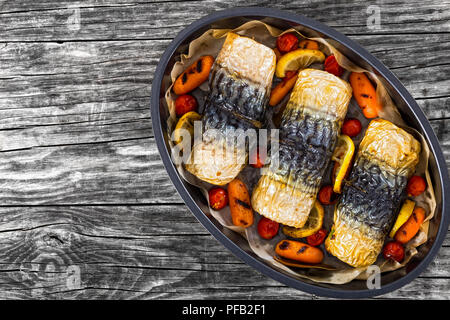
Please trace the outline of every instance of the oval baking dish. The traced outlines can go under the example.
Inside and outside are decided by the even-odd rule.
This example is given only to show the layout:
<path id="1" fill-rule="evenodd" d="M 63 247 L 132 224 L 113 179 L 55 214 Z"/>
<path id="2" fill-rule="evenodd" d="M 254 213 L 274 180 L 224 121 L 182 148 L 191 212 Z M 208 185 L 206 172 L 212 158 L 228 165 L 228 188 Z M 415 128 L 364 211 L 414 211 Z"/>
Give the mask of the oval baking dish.
<path id="1" fill-rule="evenodd" d="M 339 298 L 363 298 L 383 294 L 397 289 L 413 280 L 427 267 L 438 251 L 445 237 L 449 224 L 450 204 L 449 200 L 450 186 L 446 164 L 437 139 L 427 119 L 415 101 L 396 77 L 379 61 L 359 45 L 350 40 L 345 36 L 322 24 L 303 16 L 266 8 L 235 8 L 214 13 L 195 22 L 179 33 L 165 51 L 156 70 L 153 81 L 151 97 L 151 114 L 154 134 L 161 157 L 170 178 L 188 207 L 209 232 L 234 254 L 251 266 L 268 276 L 287 285 L 306 292 L 318 295 Z M 428 241 L 418 248 L 419 254 L 403 268 L 382 274 L 381 279 L 381 287 L 377 289 L 367 289 L 366 281 L 356 280 L 341 285 L 316 283 L 306 279 L 302 280 L 292 277 L 283 271 L 271 267 L 253 253 L 245 239 L 220 225 L 215 219 L 203 213 L 208 211 L 206 201 L 198 189 L 181 178 L 172 162 L 169 149 L 167 125 L 168 111 L 163 103 L 165 91 L 170 83 L 169 73 L 181 53 L 185 52 L 189 43 L 210 28 L 222 28 L 233 29 L 246 22 L 257 19 L 283 30 L 299 25 L 305 30 L 315 33 L 319 36 L 332 40 L 337 49 L 358 65 L 376 73 L 385 80 L 386 88 L 397 106 L 404 120 L 423 135 L 430 149 L 429 169 L 435 192 L 437 207 L 434 218 L 431 220 Z"/>

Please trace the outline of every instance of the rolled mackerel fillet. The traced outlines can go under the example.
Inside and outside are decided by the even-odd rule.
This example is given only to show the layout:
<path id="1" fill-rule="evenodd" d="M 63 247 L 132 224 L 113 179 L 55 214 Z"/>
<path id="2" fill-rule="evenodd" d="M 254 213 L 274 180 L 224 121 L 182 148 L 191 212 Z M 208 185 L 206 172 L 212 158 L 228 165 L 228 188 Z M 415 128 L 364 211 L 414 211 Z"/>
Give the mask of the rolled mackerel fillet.
<path id="1" fill-rule="evenodd" d="M 314 204 L 322 179 L 336 145 L 341 126 L 346 114 L 349 102 L 352 96 L 351 86 L 345 81 L 327 72 L 314 69 L 305 69 L 300 72 L 289 101 L 282 115 L 279 137 L 279 150 L 271 150 L 270 164 L 263 169 L 263 173 L 252 194 L 252 205 L 254 210 L 272 220 L 290 226 L 299 228 L 304 225 Z"/>
<path id="2" fill-rule="evenodd" d="M 204 114 L 202 119 L 203 137 L 200 142 L 194 143 L 189 160 L 185 165 L 186 169 L 201 180 L 217 185 L 225 185 L 235 178 L 245 166 L 248 158 L 247 143 L 240 143 L 236 136 L 240 132 L 245 132 L 249 129 L 260 129 L 263 125 L 276 63 L 276 58 L 273 50 L 251 39 L 229 32 L 213 66 L 209 82 L 209 94 L 206 101 Z"/>
<path id="3" fill-rule="evenodd" d="M 344 262 L 354 267 L 364 267 L 374 263 L 382 248 L 386 236 L 392 227 L 406 194 L 405 190 L 408 179 L 414 172 L 419 159 L 421 145 L 412 135 L 388 121 L 381 119 L 371 121 L 362 141 L 349 177 L 344 185 L 342 195 L 335 209 L 334 224 L 325 243 L 326 250 Z"/>

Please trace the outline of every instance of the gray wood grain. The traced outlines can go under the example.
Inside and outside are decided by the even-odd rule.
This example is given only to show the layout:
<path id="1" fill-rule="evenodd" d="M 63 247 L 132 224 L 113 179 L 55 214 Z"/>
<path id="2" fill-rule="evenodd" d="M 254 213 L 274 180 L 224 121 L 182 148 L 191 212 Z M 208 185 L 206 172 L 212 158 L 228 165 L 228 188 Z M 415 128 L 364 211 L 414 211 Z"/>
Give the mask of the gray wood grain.
<path id="1" fill-rule="evenodd" d="M 183 205 L 166 205 L 161 206 L 52 206 L 9 208 L 0 208 L 1 225 L 0 234 L 0 282 L 2 286 L 0 298 L 36 298 L 40 297 L 55 298 L 228 298 L 282 298 L 297 299 L 314 297 L 284 286 L 254 270 L 230 254 L 204 229 Z M 408 298 L 441 298 L 449 279 L 448 256 L 450 252 L 450 235 L 435 262 L 413 283 L 385 297 Z"/>
<path id="2" fill-rule="evenodd" d="M 175 35 L 191 22 L 218 9 L 239 6 L 267 6 L 300 13 L 325 23 L 348 35 L 371 52 L 396 74 L 414 97 L 429 119 L 442 146 L 447 163 L 450 169 L 450 88 L 449 84 L 450 14 L 448 1 L 380 1 L 381 30 L 367 29 L 367 1 L 282 1 L 275 4 L 270 1 L 134 1 L 117 0 L 55 1 L 0 1 L 0 210 L 0 298 L 215 298 L 263 298 L 310 299 L 315 297 L 284 286 L 252 269 L 233 256 L 204 229 L 188 211 L 172 185 L 160 160 L 152 132 L 149 105 L 152 78 L 160 56 Z M 450 239 L 448 236 L 437 257 L 425 272 L 409 285 L 381 298 L 450 298 L 450 276 L 449 271 Z"/>
<path id="3" fill-rule="evenodd" d="M 28 11 L 28 2 L 23 0 L 18 2 L 4 1 L 0 8 L 0 38 L 4 41 L 44 41 L 89 39 L 153 39 L 173 37 L 186 26 L 201 17 L 217 10 L 242 6 L 259 6 L 270 7 L 297 12 L 324 22 L 342 32 L 350 34 L 372 34 L 367 28 L 367 20 L 370 15 L 367 11 L 368 5 L 364 0 L 328 1 L 268 1 L 248 0 L 244 2 L 235 0 L 223 2 L 218 0 L 198 1 L 139 2 L 135 1 L 124 2 L 106 1 L 91 1 L 64 4 L 58 1 L 47 1 L 42 4 L 33 4 L 31 11 Z M 381 29 L 375 32 L 382 34 L 445 33 L 450 31 L 448 1 L 436 1 L 415 3 L 404 1 L 384 1 L 379 3 L 381 10 Z M 82 28 L 72 28 L 74 10 L 78 6 Z"/>

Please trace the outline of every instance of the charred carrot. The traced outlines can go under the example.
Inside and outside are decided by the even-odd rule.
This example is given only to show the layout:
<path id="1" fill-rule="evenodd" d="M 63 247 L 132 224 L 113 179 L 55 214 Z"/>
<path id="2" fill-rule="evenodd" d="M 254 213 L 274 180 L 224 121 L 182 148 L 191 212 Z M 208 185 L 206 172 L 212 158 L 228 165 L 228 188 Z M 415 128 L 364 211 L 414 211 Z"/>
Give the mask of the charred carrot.
<path id="1" fill-rule="evenodd" d="M 378 101 L 375 88 L 368 78 L 364 73 L 360 73 L 352 72 L 350 75 L 349 80 L 353 90 L 353 94 L 358 104 L 362 110 L 365 117 L 370 119 L 378 116 L 378 112 L 382 109 L 382 104 Z"/>
<path id="2" fill-rule="evenodd" d="M 233 225 L 240 226 L 246 228 L 252 225 L 254 220 L 253 211 L 251 206 L 250 197 L 246 186 L 240 179 L 236 178 L 228 184 L 228 189 L 229 203 Z"/>
<path id="3" fill-rule="evenodd" d="M 276 87 L 272 89 L 270 97 L 269 104 L 271 106 L 276 106 L 288 93 L 294 86 L 297 79 L 297 74 L 296 72 L 294 76 L 284 78 Z"/>
<path id="4" fill-rule="evenodd" d="M 319 50 L 319 44 L 315 41 L 306 39 L 299 41 L 299 49 L 306 49 Z"/>
<path id="5" fill-rule="evenodd" d="M 420 207 L 416 207 L 413 212 L 409 219 L 399 228 L 395 235 L 395 240 L 403 244 L 409 242 L 417 233 L 425 218 L 425 210 Z"/>
<path id="6" fill-rule="evenodd" d="M 302 262 L 314 264 L 319 263 L 323 260 L 323 252 L 317 248 L 301 242 L 290 240 L 281 240 L 276 246 L 275 251 L 279 256 L 290 259 Z"/>
<path id="7" fill-rule="evenodd" d="M 273 49 L 273 50 L 276 56 L 276 60 L 278 61 L 280 59 L 282 55 L 280 51 L 276 48 Z"/>
<path id="8" fill-rule="evenodd" d="M 175 94 L 180 95 L 185 94 L 193 90 L 207 80 L 212 66 L 215 59 L 211 56 L 202 56 L 196 61 L 187 68 L 183 73 L 179 75 L 175 82 L 173 86 L 173 90 Z"/>

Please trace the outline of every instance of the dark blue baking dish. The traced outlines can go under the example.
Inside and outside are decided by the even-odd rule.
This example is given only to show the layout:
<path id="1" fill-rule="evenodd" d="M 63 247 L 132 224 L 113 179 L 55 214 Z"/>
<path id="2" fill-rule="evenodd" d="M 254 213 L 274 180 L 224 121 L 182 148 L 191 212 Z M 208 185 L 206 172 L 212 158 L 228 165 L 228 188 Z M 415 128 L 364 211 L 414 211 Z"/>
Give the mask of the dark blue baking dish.
<path id="1" fill-rule="evenodd" d="M 300 290 L 317 295 L 339 298 L 364 298 L 383 294 L 393 291 L 410 282 L 425 270 L 440 248 L 448 230 L 450 210 L 450 186 L 446 164 L 437 139 L 425 115 L 412 97 L 396 77 L 379 61 L 359 45 L 340 33 L 318 22 L 300 15 L 267 8 L 237 8 L 216 12 L 193 23 L 179 33 L 164 52 L 154 75 L 151 97 L 151 114 L 155 138 L 161 157 L 169 176 L 185 203 L 196 217 L 212 235 L 240 259 L 264 274 L 282 283 Z M 163 103 L 165 91 L 170 84 L 169 73 L 181 53 L 186 53 L 188 43 L 210 28 L 234 28 L 250 20 L 261 20 L 280 29 L 286 29 L 299 25 L 306 34 L 313 34 L 332 40 L 337 49 L 357 64 L 378 74 L 385 80 L 387 89 L 407 123 L 419 131 L 425 138 L 430 148 L 430 173 L 436 195 L 437 207 L 435 215 L 430 224 L 428 241 L 418 248 L 419 252 L 404 268 L 382 274 L 380 289 L 368 289 L 365 281 L 357 280 L 341 285 L 321 284 L 306 280 L 296 279 L 287 274 L 272 267 L 255 255 L 249 247 L 246 240 L 237 234 L 221 226 L 216 220 L 203 212 L 208 212 L 206 200 L 197 188 L 185 182 L 178 173 L 170 157 L 166 121 L 169 115 Z"/>

